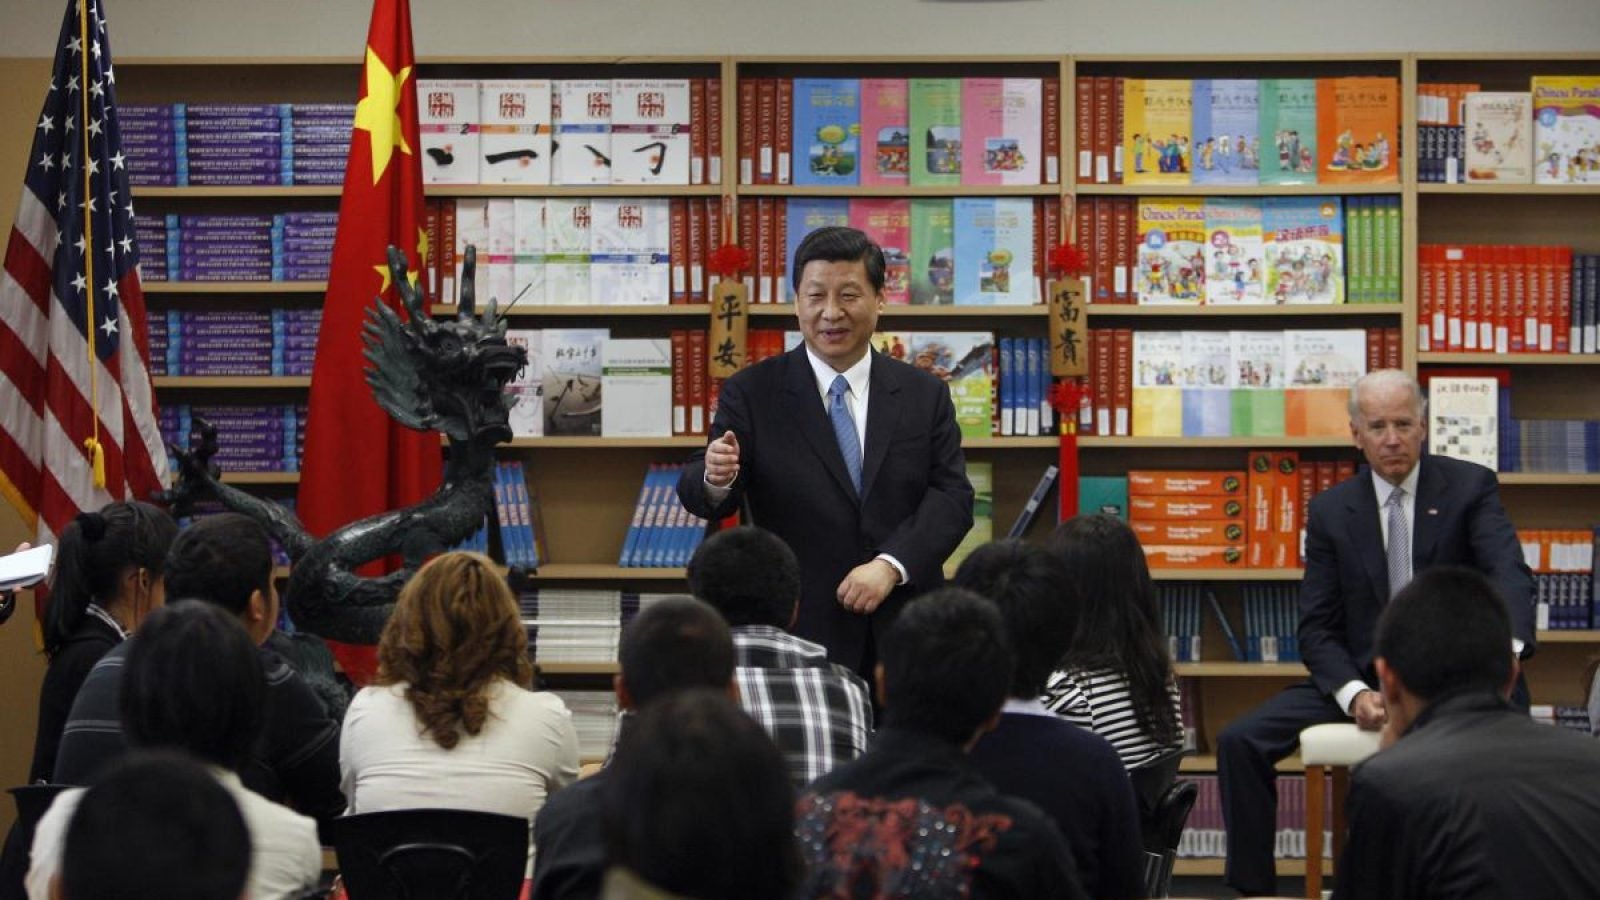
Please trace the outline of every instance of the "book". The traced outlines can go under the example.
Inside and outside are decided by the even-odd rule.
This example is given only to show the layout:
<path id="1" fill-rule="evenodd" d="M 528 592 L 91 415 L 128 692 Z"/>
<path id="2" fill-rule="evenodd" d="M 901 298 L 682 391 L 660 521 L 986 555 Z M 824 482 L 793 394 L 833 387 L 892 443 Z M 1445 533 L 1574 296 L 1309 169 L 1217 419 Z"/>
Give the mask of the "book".
<path id="1" fill-rule="evenodd" d="M 1231 391 L 1228 385 L 1231 357 L 1231 340 L 1229 332 L 1189 330 L 1183 332 L 1180 346 L 1181 364 L 1177 379 L 1181 392 L 1181 430 L 1184 437 L 1227 436 L 1231 434 Z"/>
<path id="2" fill-rule="evenodd" d="M 1259 304 L 1264 302 L 1265 283 L 1261 207 L 1254 199 L 1210 198 L 1205 200 L 1203 208 L 1206 232 L 1209 269 L 1205 277 L 1206 303 L 1216 305 Z"/>
<path id="3" fill-rule="evenodd" d="M 1036 185 L 1041 183 L 1041 81 L 1036 78 L 1003 78 L 969 77 L 961 82 L 962 184 Z"/>
<path id="4" fill-rule="evenodd" d="M 849 200 L 849 224 L 866 234 L 882 250 L 886 265 L 883 293 L 883 302 L 893 305 L 903 305 L 911 302 L 911 265 L 910 261 L 911 225 L 911 201 L 903 198 L 860 198 Z"/>
<path id="5" fill-rule="evenodd" d="M 479 82 L 468 80 L 418 79 L 417 85 L 419 135 L 421 140 L 423 181 L 427 184 L 473 184 L 479 182 L 480 139 L 479 130 Z"/>
<path id="6" fill-rule="evenodd" d="M 861 81 L 853 78 L 795 78 L 793 84 L 794 114 L 792 141 L 794 156 L 793 184 L 807 186 L 834 185 L 855 185 L 861 183 Z"/>
<path id="7" fill-rule="evenodd" d="M 904 185 L 909 184 L 910 166 L 910 131 L 907 80 L 902 78 L 867 78 L 860 81 L 861 147 L 860 184 L 873 186 Z"/>
<path id="8" fill-rule="evenodd" d="M 552 197 L 545 200 L 545 280 L 546 302 L 553 305 L 581 305 L 591 303 L 591 250 L 592 208 L 589 199 Z M 460 226 L 459 214 L 463 201 L 458 201 L 458 230 Z"/>
<path id="9" fill-rule="evenodd" d="M 850 226 L 852 201 L 841 198 L 822 198 L 794 197 L 787 200 L 785 213 L 786 221 L 785 234 L 786 238 L 783 265 L 786 271 L 795 257 L 795 250 L 803 239 L 813 231 L 827 226 Z M 794 292 L 790 279 L 784 279 L 784 295 L 790 301 L 794 301 Z"/>
<path id="10" fill-rule="evenodd" d="M 1046 467 L 1019 513 L 1007 533 L 1007 538 L 1020 538 L 1025 535 L 1048 495 L 1058 476 L 1059 470 L 1055 464 L 1051 464 Z"/>
<path id="11" fill-rule="evenodd" d="M 1034 278 L 1034 205 L 1031 198 L 961 198 L 953 200 L 953 218 L 955 261 L 954 301 L 958 305 L 1025 305 L 1037 302 Z"/>
<path id="12" fill-rule="evenodd" d="M 692 143 L 690 112 L 690 82 L 686 79 L 616 79 L 611 86 L 610 149 L 610 184 L 689 184 Z"/>
<path id="13" fill-rule="evenodd" d="M 1183 362 L 1183 333 L 1178 331 L 1152 331 L 1140 330 L 1133 333 L 1132 434 L 1143 437 L 1183 437 L 1182 391 L 1179 380 Z"/>
<path id="14" fill-rule="evenodd" d="M 544 406 L 543 397 L 544 375 L 541 357 L 543 346 L 540 331 L 528 329 L 507 329 L 506 340 L 509 346 L 522 347 L 527 354 L 527 363 L 506 382 L 505 393 L 514 402 L 507 412 L 513 438 L 542 437 L 544 433 Z"/>
<path id="15" fill-rule="evenodd" d="M 995 370 L 995 341 L 992 332 L 912 332 L 907 337 L 910 364 L 939 378 L 949 386 L 958 426 L 964 437 L 989 437 L 993 434 Z"/>
<path id="16" fill-rule="evenodd" d="M 1496 377 L 1435 377 L 1429 379 L 1427 384 L 1428 450 L 1430 454 L 1450 457 L 1482 465 L 1493 471 L 1500 470 L 1499 449 L 1500 434 L 1499 409 L 1499 383 Z"/>
<path id="17" fill-rule="evenodd" d="M 1533 136 L 1534 120 L 1531 92 L 1474 92 L 1467 94 L 1464 102 L 1465 154 L 1465 175 L 1468 182 L 1528 184 L 1533 182 Z"/>
<path id="18" fill-rule="evenodd" d="M 961 78 L 913 78 L 908 81 L 908 101 L 911 136 L 911 164 L 909 183 L 914 186 L 953 186 L 962 184 L 962 163 Z"/>
<path id="19" fill-rule="evenodd" d="M 1399 81 L 1391 77 L 1338 77 L 1318 80 L 1318 125 L 1319 183 L 1398 183 L 1398 153 L 1393 144 L 1399 132 Z"/>
<path id="20" fill-rule="evenodd" d="M 553 105 L 556 109 L 553 160 L 553 182 L 559 185 L 593 185 L 610 184 L 612 167 L 611 128 L 612 107 L 611 82 L 603 79 L 557 80 L 553 87 Z"/>
<path id="21" fill-rule="evenodd" d="M 1268 197 L 1261 200 L 1267 301 L 1274 304 L 1335 304 L 1344 302 L 1345 293 L 1344 276 L 1343 218 L 1340 197 Z"/>
<path id="22" fill-rule="evenodd" d="M 973 512 L 973 524 L 957 546 L 945 561 L 943 567 L 947 577 L 952 577 L 963 560 L 975 550 L 993 540 L 994 536 L 993 508 L 994 490 L 994 464 L 987 462 L 971 461 L 966 464 L 966 475 L 974 491 Z"/>
<path id="23" fill-rule="evenodd" d="M 1191 180 L 1192 84 L 1188 79 L 1145 79 L 1129 78 L 1124 80 L 1122 99 L 1124 114 L 1122 141 L 1124 153 L 1124 182 L 1130 184 L 1188 184 Z"/>
<path id="24" fill-rule="evenodd" d="M 1317 182 L 1317 84 L 1315 79 L 1263 79 L 1259 87 L 1259 120 L 1260 142 L 1264 154 L 1260 157 L 1260 184 L 1312 184 Z"/>
<path id="25" fill-rule="evenodd" d="M 1198 79 L 1193 82 L 1193 182 L 1199 184 L 1255 184 L 1259 182 L 1261 142 L 1260 136 L 1258 83 L 1252 79 Z"/>
<path id="26" fill-rule="evenodd" d="M 1532 78 L 1535 160 L 1535 184 L 1600 184 L 1600 75 L 1556 76 L 1537 75 Z"/>
<path id="27" fill-rule="evenodd" d="M 496 301 L 502 309 L 512 301 L 515 270 L 514 237 L 516 229 L 514 201 L 508 198 L 489 198 L 486 208 L 486 244 L 479 247 L 476 263 L 476 297 L 479 302 Z"/>
<path id="28" fill-rule="evenodd" d="M 1127 521 L 1130 517 L 1131 511 L 1127 477 L 1121 476 L 1079 476 L 1079 515 L 1106 514 Z"/>
<path id="29" fill-rule="evenodd" d="M 1283 331 L 1230 331 L 1230 375 L 1228 385 L 1231 397 L 1230 433 L 1237 436 L 1276 437 L 1285 435 L 1285 391 L 1286 383 Z"/>
<path id="30" fill-rule="evenodd" d="M 669 202 L 666 198 L 628 198 L 596 197 L 591 202 L 590 302 L 611 305 L 667 305 L 670 299 L 670 267 L 668 262 Z"/>
<path id="31" fill-rule="evenodd" d="M 605 437 L 664 437 L 672 435 L 672 359 L 670 339 L 630 339 L 612 338 L 603 343 L 601 365 L 602 395 L 605 401 L 601 411 L 601 435 Z"/>
<path id="32" fill-rule="evenodd" d="M 1205 296 L 1205 249 L 1207 245 L 1205 203 L 1202 198 L 1169 198 L 1151 197 L 1138 199 L 1137 215 L 1139 240 L 1135 277 L 1138 303 L 1149 305 L 1201 305 Z"/>
<path id="33" fill-rule="evenodd" d="M 949 305 L 954 303 L 955 291 L 956 256 L 954 237 L 954 202 L 948 198 L 913 198 L 910 203 L 911 217 L 911 303 L 918 305 Z"/>
<path id="34" fill-rule="evenodd" d="M 546 436 L 569 435 L 601 436 L 603 348 L 609 337 L 609 329 L 585 329 L 544 329 L 541 333 L 541 361 L 543 366 L 544 432 Z"/>
<path id="35" fill-rule="evenodd" d="M 513 202 L 514 232 L 513 241 L 513 290 L 510 305 L 537 306 L 548 302 L 545 284 L 545 200 L 538 198 L 515 198 Z"/>
<path id="36" fill-rule="evenodd" d="M 512 184 L 549 184 L 551 180 L 551 145 L 552 139 L 551 82 L 546 79 L 486 80 L 479 85 L 480 145 L 479 180 L 483 183 Z"/>
<path id="37" fill-rule="evenodd" d="M 1366 332 L 1362 329 L 1324 329 L 1294 330 L 1284 330 L 1284 357 L 1288 378 L 1285 390 L 1285 435 L 1341 437 L 1348 434 L 1347 400 L 1350 388 L 1366 371 Z"/>

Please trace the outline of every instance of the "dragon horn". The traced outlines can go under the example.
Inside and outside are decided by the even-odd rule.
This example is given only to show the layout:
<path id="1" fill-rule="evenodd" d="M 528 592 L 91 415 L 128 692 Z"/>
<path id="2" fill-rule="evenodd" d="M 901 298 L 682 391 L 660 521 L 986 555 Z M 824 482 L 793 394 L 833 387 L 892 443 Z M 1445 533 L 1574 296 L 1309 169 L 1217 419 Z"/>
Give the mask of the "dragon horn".
<path id="1" fill-rule="evenodd" d="M 459 297 L 458 318 L 471 318 L 475 313 L 475 277 L 476 249 L 475 245 L 469 243 L 465 249 L 462 273 L 459 289 Z"/>
<path id="2" fill-rule="evenodd" d="M 427 318 L 418 284 L 413 284 L 408 275 L 408 262 L 403 252 L 393 245 L 387 247 L 388 264 L 391 276 L 391 282 L 408 311 L 412 322 L 418 323 Z"/>

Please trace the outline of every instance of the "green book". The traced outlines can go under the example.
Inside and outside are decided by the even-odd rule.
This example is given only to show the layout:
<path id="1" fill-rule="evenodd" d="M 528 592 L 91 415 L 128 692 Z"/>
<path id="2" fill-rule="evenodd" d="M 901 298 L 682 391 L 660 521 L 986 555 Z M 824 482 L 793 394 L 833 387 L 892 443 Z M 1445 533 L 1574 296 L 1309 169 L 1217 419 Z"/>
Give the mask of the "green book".
<path id="1" fill-rule="evenodd" d="M 1380 302 L 1397 303 L 1401 301 L 1401 219 L 1399 198 L 1386 196 L 1378 199 L 1378 211 L 1381 221 L 1380 232 L 1384 263 L 1381 273 L 1381 291 Z"/>
<path id="2" fill-rule="evenodd" d="M 962 561 L 976 549 L 994 539 L 993 520 L 993 463 L 970 461 L 966 464 L 967 477 L 974 491 L 973 525 L 944 563 L 944 569 L 947 577 L 951 576 Z"/>
<path id="3" fill-rule="evenodd" d="M 1265 79 L 1260 82 L 1259 95 L 1260 159 L 1259 181 L 1263 184 L 1312 184 L 1317 182 L 1316 79 Z"/>
<path id="4" fill-rule="evenodd" d="M 1108 514 L 1126 521 L 1128 517 L 1128 479 L 1124 476 L 1080 476 L 1079 481 L 1079 515 Z"/>
<path id="5" fill-rule="evenodd" d="M 911 200 L 911 268 L 912 272 L 911 303 L 917 305 L 951 305 L 954 301 L 955 262 L 954 247 L 953 202 L 950 198 L 917 198 Z"/>
<path id="6" fill-rule="evenodd" d="M 1369 264 L 1368 221 L 1362 209 L 1369 198 L 1353 196 L 1347 198 L 1345 207 L 1347 251 L 1347 303 L 1368 303 Z"/>
<path id="7" fill-rule="evenodd" d="M 1230 395 L 1231 435 L 1239 437 L 1280 437 L 1285 435 L 1285 387 L 1287 380 L 1283 331 L 1230 331 L 1233 366 L 1229 381 Z"/>
<path id="8" fill-rule="evenodd" d="M 909 121 L 911 133 L 911 169 L 909 182 L 913 186 L 957 186 L 961 184 L 962 137 L 961 130 L 961 78 L 914 78 L 909 81 Z"/>

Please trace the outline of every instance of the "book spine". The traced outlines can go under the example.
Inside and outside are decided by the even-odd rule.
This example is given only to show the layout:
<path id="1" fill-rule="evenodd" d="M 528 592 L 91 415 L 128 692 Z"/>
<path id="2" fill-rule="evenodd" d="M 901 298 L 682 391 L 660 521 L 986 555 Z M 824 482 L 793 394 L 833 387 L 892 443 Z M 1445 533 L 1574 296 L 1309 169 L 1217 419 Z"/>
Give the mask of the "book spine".
<path id="1" fill-rule="evenodd" d="M 1113 393 L 1113 405 L 1114 409 L 1113 432 L 1116 436 L 1130 436 L 1133 377 L 1132 369 L 1133 359 L 1133 330 L 1129 328 L 1119 328 L 1114 331 L 1113 368 L 1114 372 Z"/>
<path id="2" fill-rule="evenodd" d="M 723 181 L 723 126 L 724 118 L 722 81 L 720 77 L 706 79 L 705 88 L 705 121 L 704 130 L 706 137 L 706 183 L 719 186 Z"/>
<path id="3" fill-rule="evenodd" d="M 690 137 L 690 155 L 689 184 L 694 185 L 704 184 L 706 175 L 706 161 L 708 142 L 706 102 L 706 78 L 691 78 L 689 83 Z"/>
<path id="4" fill-rule="evenodd" d="M 793 78 L 775 79 L 775 99 L 773 136 L 774 152 L 774 184 L 789 185 L 792 181 L 794 101 Z"/>
<path id="5" fill-rule="evenodd" d="M 1111 168 L 1110 179 L 1112 183 L 1123 183 L 1124 177 L 1123 136 L 1125 123 L 1124 78 L 1119 76 L 1111 78 L 1110 106 L 1112 119 L 1110 133 L 1111 146 L 1108 154 Z"/>
<path id="6" fill-rule="evenodd" d="M 739 176 L 739 183 L 747 185 L 757 184 L 757 124 L 759 87 L 757 79 L 743 79 L 738 84 L 737 109 L 737 145 Z"/>
<path id="7" fill-rule="evenodd" d="M 1137 242 L 1132 201 L 1125 198 L 1117 198 L 1105 200 L 1112 208 L 1112 291 L 1113 303 L 1130 304 L 1134 303 L 1133 256 Z"/>
<path id="8" fill-rule="evenodd" d="M 672 329 L 669 336 L 671 351 L 672 432 L 675 436 L 689 434 L 688 423 L 688 332 L 684 329 Z"/>
<path id="9" fill-rule="evenodd" d="M 1043 163 L 1041 170 L 1043 184 L 1060 184 L 1062 122 L 1061 117 L 1061 85 L 1058 77 L 1046 77 L 1042 83 L 1041 155 Z"/>
<path id="10" fill-rule="evenodd" d="M 1102 184 L 1111 183 L 1112 164 L 1110 158 L 1115 142 L 1111 132 L 1114 117 L 1112 92 L 1114 85 L 1113 78 L 1106 76 L 1095 76 L 1093 80 L 1093 113 L 1094 183 Z"/>
<path id="11" fill-rule="evenodd" d="M 687 216 L 686 231 L 687 248 L 685 265 L 687 274 L 689 301 L 693 303 L 706 303 L 709 299 L 705 262 L 708 254 L 709 238 L 707 219 L 709 207 L 717 207 L 717 200 L 705 198 L 688 198 L 685 202 Z"/>
<path id="12" fill-rule="evenodd" d="M 1074 80 L 1074 152 L 1075 184 L 1093 184 L 1095 175 L 1094 160 L 1095 154 L 1094 77 L 1080 76 Z"/>
<path id="13" fill-rule="evenodd" d="M 688 334 L 689 358 L 689 433 L 693 435 L 706 435 L 709 424 L 708 413 L 708 335 L 705 329 L 691 329 Z"/>
<path id="14" fill-rule="evenodd" d="M 753 262 L 760 251 L 758 206 L 755 198 L 748 198 L 738 200 L 738 244 L 748 252 Z M 744 281 L 749 302 L 758 302 L 758 268 L 753 264 L 743 275 Z"/>
<path id="15" fill-rule="evenodd" d="M 1094 246 L 1095 250 L 1092 260 L 1093 277 L 1091 302 L 1099 304 L 1115 303 L 1114 284 L 1114 260 L 1115 254 L 1113 201 L 1096 198 L 1094 202 L 1092 221 Z"/>
<path id="16" fill-rule="evenodd" d="M 778 82 L 777 78 L 759 78 L 757 82 L 756 115 L 756 184 L 776 184 L 776 131 Z"/>
<path id="17" fill-rule="evenodd" d="M 669 203 L 670 304 L 682 304 L 690 302 L 691 294 L 687 266 L 689 254 L 689 235 L 688 206 L 692 201 L 685 198 L 672 198 Z"/>

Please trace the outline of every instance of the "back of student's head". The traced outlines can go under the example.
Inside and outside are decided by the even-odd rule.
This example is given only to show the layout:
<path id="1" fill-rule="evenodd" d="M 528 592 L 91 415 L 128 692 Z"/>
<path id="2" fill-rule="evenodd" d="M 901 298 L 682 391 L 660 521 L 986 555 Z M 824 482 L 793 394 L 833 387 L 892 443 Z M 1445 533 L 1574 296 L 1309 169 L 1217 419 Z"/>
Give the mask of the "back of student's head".
<path id="1" fill-rule="evenodd" d="M 880 650 L 886 725 L 965 744 L 999 711 L 1007 695 L 1016 661 L 997 606 L 982 596 L 960 587 L 944 587 L 919 597 L 905 606 L 888 630 Z"/>
<path id="2" fill-rule="evenodd" d="M 137 750 L 117 762 L 82 796 L 67 829 L 62 851 L 60 883 L 62 900 L 234 900 L 244 895 L 251 859 L 250 836 L 236 801 L 203 765 L 178 753 Z"/>
<path id="3" fill-rule="evenodd" d="M 1409 691 L 1427 702 L 1457 690 L 1503 691 L 1512 676 L 1511 625 L 1505 605 L 1492 583 L 1476 570 L 1458 565 L 1424 569 L 1387 604 L 1377 623 L 1375 656 L 1381 657 Z"/>
<path id="4" fill-rule="evenodd" d="M 200 599 L 218 605 L 238 616 L 247 610 L 252 592 L 270 592 L 273 565 L 268 534 L 255 520 L 238 513 L 222 513 L 201 518 L 182 530 L 173 543 L 168 557 L 165 578 L 167 596 Z"/>
<path id="5" fill-rule="evenodd" d="M 182 750 L 212 764 L 236 771 L 246 760 L 263 722 L 266 689 L 260 653 L 239 619 L 214 604 L 182 598 L 153 613 L 130 644 L 120 684 L 119 708 L 123 732 L 131 746 Z"/>
<path id="6" fill-rule="evenodd" d="M 674 692 L 697 687 L 726 690 L 733 678 L 735 663 L 731 636 L 723 618 L 708 604 L 690 597 L 669 597 L 651 603 L 643 608 L 622 631 L 618 655 L 622 682 L 634 707 L 642 707 L 658 697 Z"/>
<path id="7" fill-rule="evenodd" d="M 765 731 L 738 708 L 723 690 L 692 689 L 665 696 L 644 708 L 622 739 L 602 787 L 601 805 L 609 862 L 625 867 L 653 886 L 677 895 L 708 900 L 791 897 L 803 870 L 794 833 L 794 797 L 784 760 Z"/>
<path id="8" fill-rule="evenodd" d="M 54 654 L 82 623 L 90 602 L 108 610 L 117 599 L 124 578 L 130 571 L 143 569 L 151 580 L 161 579 L 169 549 L 178 527 L 167 513 L 145 502 L 114 502 L 96 511 L 79 514 L 63 528 L 58 543 L 50 600 L 42 625 L 45 652 Z M 147 613 L 149 609 L 129 610 L 134 622 Z"/>
<path id="9" fill-rule="evenodd" d="M 1015 698 L 1035 698 L 1042 694 L 1049 675 L 1055 670 L 1071 641 L 1080 603 L 1079 593 L 1061 561 L 1044 548 L 1013 539 L 992 542 L 976 549 L 960 564 L 952 583 L 987 597 L 998 606 L 1016 656 L 1016 664 L 1009 692 Z"/>
<path id="10" fill-rule="evenodd" d="M 800 594 L 800 576 L 798 560 L 788 545 L 773 533 L 754 526 L 744 526 L 712 534 L 699 545 L 688 564 L 687 576 L 690 593 L 719 610 L 730 626 L 765 625 L 787 629 L 791 623 Z"/>

